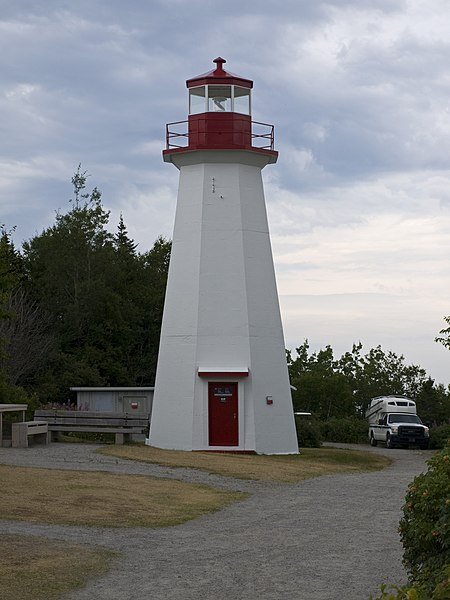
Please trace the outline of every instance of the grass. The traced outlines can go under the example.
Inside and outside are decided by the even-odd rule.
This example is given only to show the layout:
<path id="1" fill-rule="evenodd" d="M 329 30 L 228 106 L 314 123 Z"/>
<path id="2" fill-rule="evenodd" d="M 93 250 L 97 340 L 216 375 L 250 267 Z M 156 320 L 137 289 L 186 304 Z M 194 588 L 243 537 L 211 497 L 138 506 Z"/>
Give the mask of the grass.
<path id="1" fill-rule="evenodd" d="M 81 587 L 90 579 L 106 572 L 117 554 L 109 550 L 31 536 L 1 535 L 0 542 L 1 568 L 0 573 L 0 597 L 4 600 L 57 600 L 72 590 Z"/>
<path id="2" fill-rule="evenodd" d="M 244 498 L 245 494 L 212 488 L 205 485 L 185 483 L 174 480 L 154 478 L 147 476 L 36 468 L 0 465 L 0 519 L 56 524 L 81 525 L 104 527 L 163 527 L 179 524 Z"/>
<path id="3" fill-rule="evenodd" d="M 243 479 L 291 483 L 309 478 L 327 474 L 357 472 L 381 469 L 387 466 L 392 462 L 389 458 L 377 454 L 356 450 L 348 450 L 329 448 L 304 448 L 299 455 L 262 455 L 232 454 L 201 452 L 188 452 L 172 450 L 165 450 L 143 445 L 134 444 L 122 446 L 110 446 L 99 449 L 99 453 L 127 459 L 135 460 L 175 467 L 184 467 L 204 470 L 211 473 Z"/>

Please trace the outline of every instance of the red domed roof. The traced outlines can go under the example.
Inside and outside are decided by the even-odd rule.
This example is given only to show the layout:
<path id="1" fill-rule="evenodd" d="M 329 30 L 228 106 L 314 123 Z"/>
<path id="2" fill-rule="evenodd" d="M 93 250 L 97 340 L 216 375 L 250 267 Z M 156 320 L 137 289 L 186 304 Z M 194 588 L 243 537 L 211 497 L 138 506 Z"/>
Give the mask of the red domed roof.
<path id="1" fill-rule="evenodd" d="M 213 62 L 217 65 L 215 69 L 187 80 L 185 85 L 189 88 L 208 84 L 223 85 L 236 85 L 247 88 L 252 88 L 254 83 L 250 80 L 226 71 L 223 67 L 223 64 L 227 61 L 219 56 Z"/>

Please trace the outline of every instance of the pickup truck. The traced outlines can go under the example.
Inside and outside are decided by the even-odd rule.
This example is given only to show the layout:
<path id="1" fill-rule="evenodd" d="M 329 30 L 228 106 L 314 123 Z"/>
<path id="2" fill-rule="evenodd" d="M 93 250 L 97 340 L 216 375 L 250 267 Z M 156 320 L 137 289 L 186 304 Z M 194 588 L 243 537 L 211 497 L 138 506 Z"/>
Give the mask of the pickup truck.
<path id="1" fill-rule="evenodd" d="M 369 423 L 369 441 L 372 446 L 376 446 L 380 442 L 384 442 L 389 449 L 398 446 L 406 448 L 412 445 L 418 446 L 422 449 L 427 449 L 429 445 L 429 428 L 424 425 L 418 415 L 415 402 L 404 396 L 391 395 L 393 396 L 380 396 L 372 399 L 366 413 Z"/>

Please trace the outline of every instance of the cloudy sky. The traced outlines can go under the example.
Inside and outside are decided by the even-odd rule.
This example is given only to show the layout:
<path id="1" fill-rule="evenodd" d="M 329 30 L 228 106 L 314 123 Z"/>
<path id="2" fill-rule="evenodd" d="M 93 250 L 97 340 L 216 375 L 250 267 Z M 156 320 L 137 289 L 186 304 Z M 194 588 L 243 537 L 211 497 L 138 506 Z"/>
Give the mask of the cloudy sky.
<path id="1" fill-rule="evenodd" d="M 110 229 L 114 232 L 121 213 L 141 252 L 149 249 L 159 234 L 171 238 L 179 171 L 161 160 L 166 123 L 187 118 L 186 79 L 214 68 L 212 59 L 220 55 L 227 59 L 226 69 L 254 80 L 253 119 L 275 124 L 279 162 L 264 169 L 266 197 L 287 348 L 295 349 L 307 338 L 313 351 L 331 344 L 337 357 L 361 340 L 365 352 L 377 345 L 405 356 L 406 363 L 420 364 L 437 382 L 450 383 L 450 352 L 433 341 L 450 311 L 450 13 L 449 0 L 285 0 L 97 0 L 0 0 L 0 224 L 14 231 L 16 246 L 54 223 L 55 210 L 68 210 L 71 191 L 70 180 L 79 163 L 91 174 L 90 183 L 102 190 L 105 207 L 111 211 Z"/>

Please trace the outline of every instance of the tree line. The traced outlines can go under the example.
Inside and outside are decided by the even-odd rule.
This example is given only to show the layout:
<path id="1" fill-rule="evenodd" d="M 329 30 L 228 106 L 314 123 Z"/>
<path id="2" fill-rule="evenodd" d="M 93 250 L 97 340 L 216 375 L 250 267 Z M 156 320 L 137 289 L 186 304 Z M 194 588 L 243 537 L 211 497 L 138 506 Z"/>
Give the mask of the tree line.
<path id="1" fill-rule="evenodd" d="M 159 236 L 150 250 L 141 253 L 129 235 L 122 215 L 114 234 L 108 231 L 110 215 L 103 205 L 101 192 L 97 188 L 87 191 L 88 174 L 79 167 L 72 178 L 73 195 L 67 212 L 57 212 L 54 224 L 16 248 L 12 241 L 12 234 L 3 227 L 0 233 L 0 402 L 27 402 L 34 406 L 43 403 L 68 401 L 69 387 L 154 385 L 161 323 L 171 246 L 171 242 Z M 420 366 L 405 364 L 404 357 L 376 346 L 364 354 L 360 342 L 339 358 L 335 358 L 331 346 L 311 354 L 307 340 L 294 353 L 286 352 L 293 392 L 294 410 L 311 412 L 319 419 L 363 416 L 371 397 L 384 394 L 404 394 L 416 399 L 419 412 L 426 421 L 438 423 L 448 421 L 450 414 L 450 390 L 432 380 Z M 449 326 L 435 340 L 450 349 L 450 317 L 443 317 Z"/>
<path id="2" fill-rule="evenodd" d="M 310 412 L 321 421 L 332 418 L 363 417 L 372 397 L 384 395 L 406 395 L 416 401 L 418 413 L 425 422 L 436 425 L 450 423 L 450 388 L 434 381 L 421 366 L 406 364 L 404 357 L 391 351 L 384 351 L 381 346 L 374 347 L 364 354 L 362 343 L 353 344 L 352 350 L 345 353 L 340 358 L 335 358 L 331 347 L 327 346 L 317 352 L 310 353 L 308 341 L 307 340 L 297 349 L 295 359 L 288 350 L 288 364 L 291 383 L 294 387 L 293 396 L 294 410 L 301 412 Z"/>
<path id="3" fill-rule="evenodd" d="M 109 214 L 103 206 L 100 191 L 96 188 L 86 192 L 88 174 L 79 168 L 72 178 L 73 194 L 68 212 L 56 214 L 55 223 L 28 241 L 18 251 L 11 239 L 11 232 L 2 229 L 0 240 L 0 402 L 25 401 L 36 403 L 59 402 L 68 400 L 69 388 L 73 386 L 107 386 L 154 385 L 159 339 L 171 243 L 160 236 L 149 251 L 140 253 L 128 233 L 121 215 L 115 234 L 108 232 Z"/>

